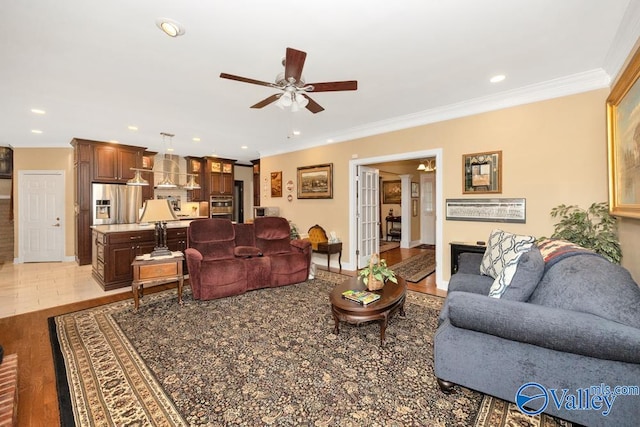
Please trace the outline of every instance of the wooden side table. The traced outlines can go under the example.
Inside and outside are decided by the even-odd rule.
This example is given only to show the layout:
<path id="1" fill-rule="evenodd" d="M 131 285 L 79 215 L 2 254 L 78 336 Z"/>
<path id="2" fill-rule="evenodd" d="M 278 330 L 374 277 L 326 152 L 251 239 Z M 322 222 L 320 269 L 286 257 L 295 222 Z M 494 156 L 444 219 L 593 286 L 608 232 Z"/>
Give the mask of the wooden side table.
<path id="1" fill-rule="evenodd" d="M 331 254 L 339 254 L 338 260 L 339 264 L 339 272 L 341 272 L 341 260 L 342 246 L 342 242 L 328 243 L 330 242 L 319 242 L 317 250 L 314 251 L 320 253 L 327 253 L 327 268 L 330 272 L 330 258 Z"/>
<path id="2" fill-rule="evenodd" d="M 183 271 L 183 264 L 184 256 L 182 252 L 172 252 L 173 257 L 166 257 L 152 258 L 148 254 L 138 257 L 132 262 L 133 274 L 132 290 L 134 301 L 134 308 L 136 312 L 139 308 L 139 300 L 143 295 L 144 285 L 152 286 L 178 281 L 178 302 L 182 305 L 182 293 L 184 280 Z"/>

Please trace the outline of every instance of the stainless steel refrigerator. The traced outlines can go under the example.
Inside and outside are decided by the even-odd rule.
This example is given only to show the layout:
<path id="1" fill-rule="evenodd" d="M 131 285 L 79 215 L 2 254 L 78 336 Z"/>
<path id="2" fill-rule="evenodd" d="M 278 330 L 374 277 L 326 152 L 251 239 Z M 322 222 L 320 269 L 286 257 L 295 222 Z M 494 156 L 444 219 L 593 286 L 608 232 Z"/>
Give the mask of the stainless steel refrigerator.
<path id="1" fill-rule="evenodd" d="M 94 183 L 92 186 L 92 211 L 93 225 L 112 224 L 122 224 L 135 223 L 139 221 L 139 213 L 142 206 L 142 191 L 140 186 L 130 186 L 122 184 L 98 184 Z"/>

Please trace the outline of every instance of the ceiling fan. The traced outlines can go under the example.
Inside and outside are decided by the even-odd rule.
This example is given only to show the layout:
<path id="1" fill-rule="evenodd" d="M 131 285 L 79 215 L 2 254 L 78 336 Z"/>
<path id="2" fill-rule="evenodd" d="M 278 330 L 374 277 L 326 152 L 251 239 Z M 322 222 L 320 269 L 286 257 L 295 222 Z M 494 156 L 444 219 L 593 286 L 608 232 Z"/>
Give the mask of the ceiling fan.
<path id="1" fill-rule="evenodd" d="M 281 108 L 291 107 L 291 111 L 296 111 L 302 108 L 306 108 L 311 112 L 315 114 L 325 109 L 309 97 L 309 93 L 316 92 L 342 91 L 357 90 L 357 80 L 345 81 L 313 83 L 306 83 L 302 75 L 302 71 L 307 53 L 291 48 L 286 48 L 286 56 L 283 61 L 285 71 L 277 76 L 274 83 L 266 82 L 233 75 L 221 72 L 220 77 L 232 80 L 270 87 L 280 90 L 283 92 L 272 95 L 261 101 L 251 106 L 251 108 L 262 108 L 274 102 Z"/>

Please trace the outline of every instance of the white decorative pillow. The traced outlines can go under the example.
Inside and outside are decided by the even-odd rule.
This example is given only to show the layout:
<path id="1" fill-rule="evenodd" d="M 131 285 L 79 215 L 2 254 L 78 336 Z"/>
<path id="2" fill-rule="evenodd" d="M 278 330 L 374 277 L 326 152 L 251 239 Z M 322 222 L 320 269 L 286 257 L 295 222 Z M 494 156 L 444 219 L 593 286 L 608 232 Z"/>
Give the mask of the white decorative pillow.
<path id="1" fill-rule="evenodd" d="M 500 298 L 507 289 L 516 273 L 518 264 L 520 258 L 523 253 L 518 253 L 514 259 L 509 263 L 505 266 L 495 279 L 489 291 L 488 296 L 495 298 Z"/>
<path id="2" fill-rule="evenodd" d="M 535 240 L 534 236 L 517 235 L 496 229 L 491 232 L 487 248 L 484 254 L 480 269 L 481 274 L 489 276 L 495 279 L 488 296 L 499 298 L 506 289 L 515 274 L 519 259 L 521 255 L 529 250 L 533 247 Z"/>

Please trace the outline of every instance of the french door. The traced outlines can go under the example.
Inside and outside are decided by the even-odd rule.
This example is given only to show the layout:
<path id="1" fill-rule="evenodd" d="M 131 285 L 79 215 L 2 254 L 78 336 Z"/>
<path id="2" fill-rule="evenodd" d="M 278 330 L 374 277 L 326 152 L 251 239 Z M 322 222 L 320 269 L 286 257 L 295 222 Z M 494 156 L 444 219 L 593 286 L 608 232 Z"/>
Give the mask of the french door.
<path id="1" fill-rule="evenodd" d="M 379 202 L 379 169 L 358 165 L 357 213 L 358 233 L 358 245 L 357 268 L 361 268 L 365 266 L 373 254 L 378 252 L 380 235 L 379 236 L 380 225 Z"/>

